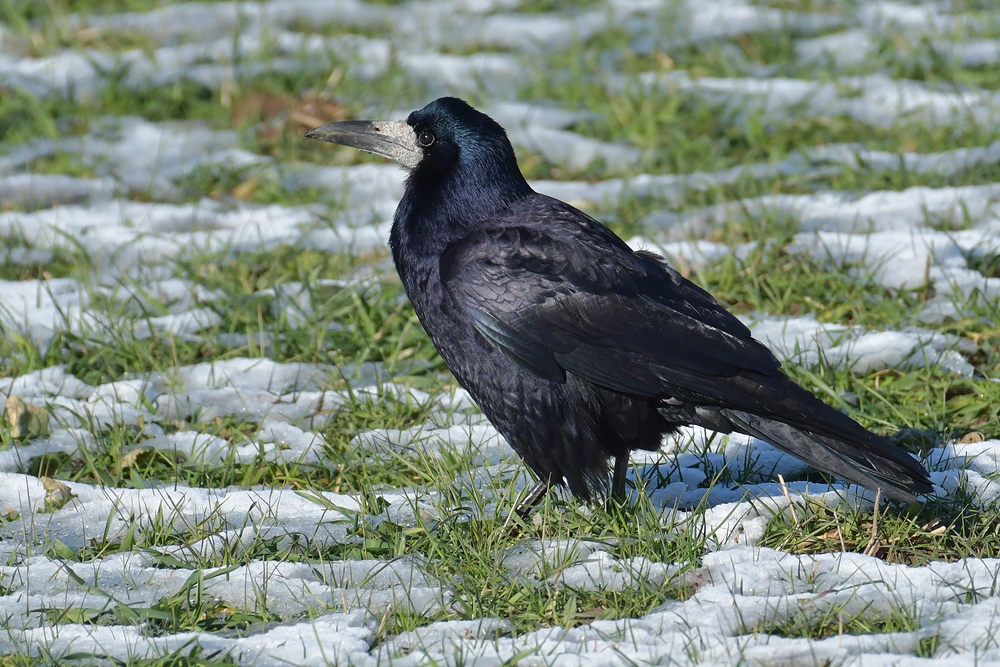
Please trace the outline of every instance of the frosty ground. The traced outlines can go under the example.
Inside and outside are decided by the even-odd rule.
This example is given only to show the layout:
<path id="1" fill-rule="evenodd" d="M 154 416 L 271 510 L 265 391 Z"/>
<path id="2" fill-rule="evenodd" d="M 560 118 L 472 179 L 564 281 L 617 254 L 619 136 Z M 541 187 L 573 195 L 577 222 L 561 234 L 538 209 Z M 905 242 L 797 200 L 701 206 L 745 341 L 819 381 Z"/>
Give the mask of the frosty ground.
<path id="1" fill-rule="evenodd" d="M 120 664 L 813 665 L 975 665 L 1000 662 L 1000 80 L 1000 15 L 987 3 L 602 0 L 565 6 L 540 0 L 161 2 L 156 0 L 0 4 L 0 391 L 9 405 L 0 435 L 0 665 Z M 801 384 L 917 455 L 931 472 L 937 493 L 921 506 L 877 505 L 874 493 L 823 476 L 757 440 L 690 429 L 666 439 L 661 453 L 634 456 L 627 505 L 582 504 L 557 493 L 526 522 L 508 516 L 529 475 L 437 358 L 401 293 L 384 245 L 405 175 L 393 165 L 302 139 L 305 129 L 340 118 L 398 118 L 443 93 L 466 97 L 506 126 L 533 187 L 581 206 L 638 247 L 656 249 L 745 320 Z"/>

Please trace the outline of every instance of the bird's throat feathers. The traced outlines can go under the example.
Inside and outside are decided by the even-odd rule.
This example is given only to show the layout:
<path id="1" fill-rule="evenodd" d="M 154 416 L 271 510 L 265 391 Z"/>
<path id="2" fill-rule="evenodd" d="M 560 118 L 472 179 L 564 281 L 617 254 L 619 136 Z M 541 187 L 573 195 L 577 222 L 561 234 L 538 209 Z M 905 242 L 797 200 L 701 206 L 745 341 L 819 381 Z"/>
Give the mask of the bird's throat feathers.
<path id="1" fill-rule="evenodd" d="M 493 214 L 503 211 L 533 192 L 519 170 L 513 151 L 504 135 L 496 141 L 466 142 L 445 159 L 427 160 L 411 172 L 406 182 L 405 192 L 396 211 L 393 231 L 403 233 L 412 239 L 414 235 L 447 243 L 476 229 Z"/>

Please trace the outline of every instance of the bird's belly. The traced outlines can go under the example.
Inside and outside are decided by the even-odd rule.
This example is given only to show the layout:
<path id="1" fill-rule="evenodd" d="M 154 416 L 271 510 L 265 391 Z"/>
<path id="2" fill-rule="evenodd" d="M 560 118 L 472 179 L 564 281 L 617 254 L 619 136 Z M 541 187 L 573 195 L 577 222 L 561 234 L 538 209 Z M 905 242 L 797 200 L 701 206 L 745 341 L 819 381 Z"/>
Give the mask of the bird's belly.
<path id="1" fill-rule="evenodd" d="M 539 477 L 567 483 L 576 495 L 585 497 L 606 484 L 608 456 L 624 456 L 632 449 L 657 449 L 664 429 L 651 399 L 627 396 L 602 389 L 569 373 L 565 382 L 553 382 L 526 370 L 509 359 L 475 330 L 470 317 L 443 306 L 422 322 L 432 341 L 461 386 L 466 389 L 490 421 Z"/>

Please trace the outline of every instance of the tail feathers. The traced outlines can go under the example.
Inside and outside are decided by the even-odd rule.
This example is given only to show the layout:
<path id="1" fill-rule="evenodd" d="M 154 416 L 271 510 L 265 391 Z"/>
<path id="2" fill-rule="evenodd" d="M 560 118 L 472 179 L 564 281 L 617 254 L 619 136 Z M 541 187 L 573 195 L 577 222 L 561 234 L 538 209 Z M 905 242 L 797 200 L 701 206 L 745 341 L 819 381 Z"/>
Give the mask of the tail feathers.
<path id="1" fill-rule="evenodd" d="M 931 492 L 933 488 L 926 471 L 912 456 L 878 436 L 858 427 L 860 433 L 848 440 L 809 431 L 770 418 L 758 416 L 742 411 L 723 408 L 718 412 L 732 424 L 733 429 L 762 439 L 775 447 L 820 469 L 872 489 L 880 488 L 885 495 L 893 499 L 906 502 L 917 502 L 917 495 Z"/>

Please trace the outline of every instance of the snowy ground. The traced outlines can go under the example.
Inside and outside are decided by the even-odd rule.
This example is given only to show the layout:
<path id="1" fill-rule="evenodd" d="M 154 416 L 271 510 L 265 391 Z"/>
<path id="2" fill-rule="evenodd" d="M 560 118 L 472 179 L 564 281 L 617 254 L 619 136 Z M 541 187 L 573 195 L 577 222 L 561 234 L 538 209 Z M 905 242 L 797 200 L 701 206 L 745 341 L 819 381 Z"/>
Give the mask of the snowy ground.
<path id="1" fill-rule="evenodd" d="M 987 513 L 1000 504 L 1000 439 L 994 351 L 1000 293 L 1000 140 L 991 133 L 1000 109 L 996 88 L 906 78 L 912 62 L 935 58 L 970 76 L 1000 66 L 1000 15 L 962 3 L 812 2 L 799 11 L 732 1 L 605 0 L 558 12 L 528 13 L 528 0 L 465 0 L 379 4 L 351 0 L 177 3 L 135 13 L 65 14 L 46 49 L 25 36 L 53 30 L 50 19 L 0 26 L 1 101 L 29 100 L 18 113 L 57 115 L 34 136 L 17 136 L 0 144 L 0 324 L 4 333 L 0 394 L 9 400 L 0 463 L 0 654 L 105 663 L 191 654 L 223 664 L 551 664 L 584 666 L 650 664 L 918 665 L 937 658 L 953 665 L 1000 663 L 1000 561 L 951 552 L 916 567 L 859 553 L 791 553 L 758 546 L 775 518 L 797 521 L 809 498 L 838 511 L 871 513 L 873 493 L 804 476 L 805 466 L 754 439 L 718 437 L 693 429 L 667 441 L 662 454 L 635 457 L 637 481 L 666 527 L 701 538 L 694 558 L 682 562 L 627 555 L 594 533 L 538 534 L 504 543 L 494 556 L 503 579 L 571 596 L 662 589 L 661 599 L 639 614 L 527 626 L 500 613 L 478 618 L 431 554 L 397 550 L 375 559 L 370 535 L 432 532 L 458 515 L 496 532 L 526 478 L 508 447 L 428 355 L 388 362 L 330 349 L 341 334 L 372 338 L 357 321 L 328 318 L 330 294 L 382 294 L 388 224 L 404 178 L 398 168 L 313 147 L 266 152 L 246 137 L 304 116 L 291 141 L 325 110 L 294 108 L 237 132 L 216 117 L 99 113 L 105 104 L 154 91 L 207 91 L 211 104 L 224 106 L 247 81 L 307 76 L 358 114 L 395 117 L 441 94 L 467 95 L 507 127 L 515 147 L 537 167 L 535 187 L 624 224 L 634 246 L 657 248 L 687 272 L 751 257 L 776 240 L 719 235 L 728 220 L 792 221 L 782 241 L 789 256 L 840 272 L 867 293 L 913 296 L 904 318 L 873 324 L 837 321 L 838 294 L 816 308 L 742 312 L 757 336 L 795 367 L 839 377 L 955 377 L 974 387 L 970 420 L 940 430 L 987 434 L 937 443 L 923 456 L 942 499 L 959 496 Z M 541 61 L 570 71 L 574 58 L 594 63 L 588 84 L 610 100 L 681 98 L 718 116 L 719 132 L 750 124 L 766 134 L 795 121 L 812 127 L 847 122 L 886 134 L 901 126 L 964 137 L 935 151 L 887 150 L 851 142 L 810 144 L 778 156 L 677 172 L 634 137 L 601 136 L 601 118 L 560 87 L 545 95 L 533 84 Z M 309 276 L 253 290 L 240 306 L 216 274 L 254 258 L 266 272 L 283 248 L 355 259 L 338 278 Z M 413 460 L 433 471 L 459 460 L 454 494 L 416 475 L 412 484 L 353 489 L 336 454 L 345 448 L 377 470 Z M 785 60 L 777 65 L 748 56 L 745 40 L 757 35 L 782 37 Z M 719 71 L 684 71 L 670 54 L 710 54 Z M 352 431 L 345 410 L 404 415 Z M 877 399 L 840 391 L 846 403 L 874 409 Z M 54 110 L 90 109 L 85 127 Z M 842 631 L 794 633 L 790 625 L 830 625 Z M 851 631 L 854 617 L 889 630 Z M 168 473 L 144 480 L 138 464 Z M 249 322 L 232 317 L 240 307 L 258 315 Z M 589 513 L 563 497 L 562 512 Z M 341 98 L 346 91 L 369 91 L 359 102 Z M 398 309 L 398 288 L 380 307 Z"/>

